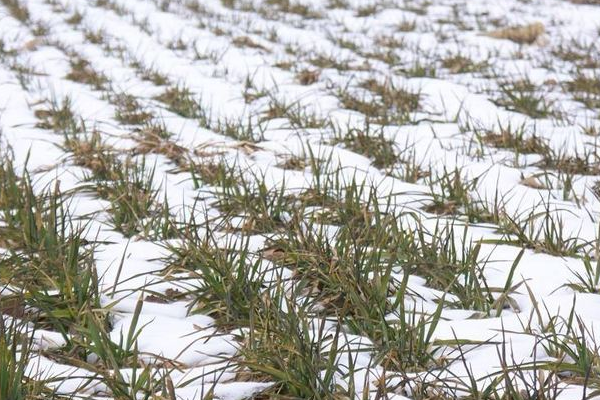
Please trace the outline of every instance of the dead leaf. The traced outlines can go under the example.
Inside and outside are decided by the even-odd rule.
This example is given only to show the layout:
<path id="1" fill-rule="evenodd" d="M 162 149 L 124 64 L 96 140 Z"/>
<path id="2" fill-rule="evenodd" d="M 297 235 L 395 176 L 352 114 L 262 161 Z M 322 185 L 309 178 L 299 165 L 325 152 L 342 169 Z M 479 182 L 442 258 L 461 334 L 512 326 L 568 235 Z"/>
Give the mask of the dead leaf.
<path id="1" fill-rule="evenodd" d="M 283 249 L 276 247 L 270 247 L 262 250 L 262 255 L 264 259 L 275 262 L 284 259 L 286 255 L 286 253 Z"/>
<path id="2" fill-rule="evenodd" d="M 35 38 L 33 39 L 28 41 L 23 45 L 23 49 L 27 51 L 33 51 L 37 49 L 42 43 L 42 40 L 39 38 Z"/>
<path id="3" fill-rule="evenodd" d="M 538 178 L 533 175 L 528 177 L 521 180 L 521 184 L 531 188 L 543 190 L 544 189 L 548 189 L 544 184 L 540 182 Z"/>

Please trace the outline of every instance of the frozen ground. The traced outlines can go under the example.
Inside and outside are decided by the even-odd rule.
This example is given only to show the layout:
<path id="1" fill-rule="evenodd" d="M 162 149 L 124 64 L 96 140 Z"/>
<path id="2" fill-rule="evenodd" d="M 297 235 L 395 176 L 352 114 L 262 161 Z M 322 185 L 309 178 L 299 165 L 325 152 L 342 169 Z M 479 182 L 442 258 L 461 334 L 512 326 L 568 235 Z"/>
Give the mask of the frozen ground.
<path id="1" fill-rule="evenodd" d="M 10 373 L 0 380 L 0 399 L 61 398 L 169 399 L 364 398 L 578 399 L 594 397 L 600 388 L 600 268 L 598 239 L 600 211 L 600 6 L 596 0 L 433 0 L 0 0 L 0 283 L 0 310 L 3 315 L 0 361 Z"/>

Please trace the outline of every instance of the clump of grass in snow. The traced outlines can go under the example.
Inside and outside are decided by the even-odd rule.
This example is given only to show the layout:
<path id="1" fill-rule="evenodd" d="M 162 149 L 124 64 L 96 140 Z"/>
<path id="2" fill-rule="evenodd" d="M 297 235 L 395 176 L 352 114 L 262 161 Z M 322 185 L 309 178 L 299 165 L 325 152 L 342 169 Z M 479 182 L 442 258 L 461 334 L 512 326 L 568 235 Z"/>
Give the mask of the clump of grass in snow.
<path id="1" fill-rule="evenodd" d="M 293 128 L 316 129 L 323 128 L 329 124 L 328 120 L 317 115 L 315 111 L 303 106 L 297 102 L 288 103 L 272 96 L 269 102 L 268 107 L 262 120 L 268 120 L 282 118 L 286 118 L 290 123 Z"/>
<path id="2" fill-rule="evenodd" d="M 244 85 L 244 89 L 242 95 L 246 104 L 249 104 L 256 100 L 260 99 L 268 95 L 268 92 L 264 89 L 260 89 L 254 85 L 253 77 L 249 75 L 246 78 Z"/>
<path id="3" fill-rule="evenodd" d="M 568 0 L 572 3 L 577 4 L 597 5 L 599 5 L 600 3 L 600 1 L 598 0 Z"/>
<path id="4" fill-rule="evenodd" d="M 31 351 L 30 333 L 21 328 L 33 326 L 53 330 L 61 334 L 67 343 L 63 348 L 48 350 L 51 358 L 89 369 L 103 377 L 102 381 L 116 397 L 131 399 L 136 398 L 136 394 L 148 389 L 150 367 L 145 367 L 143 373 L 138 373 L 137 352 L 134 345 L 137 333 L 134 323 L 126 341 L 122 344 L 113 342 L 108 332 L 106 313 L 100 306 L 98 279 L 94 268 L 93 247 L 84 237 L 85 227 L 78 225 L 66 211 L 68 207 L 62 195 L 56 190 L 35 194 L 32 188 L 29 176 L 26 172 L 20 178 L 15 174 L 10 159 L 5 159 L 0 177 L 3 203 L 2 208 L 4 247 L 8 250 L 2 255 L 0 279 L 4 285 L 11 285 L 14 295 L 0 297 L 0 304 L 3 314 L 9 312 L 20 318 L 26 318 L 28 325 L 22 325 L 3 316 L 0 320 L 0 359 L 3 368 L 0 374 L 0 397 L 10 399 L 54 398 L 55 394 L 44 386 L 44 382 L 26 377 L 26 367 Z M 133 367 L 133 380 L 126 380 L 119 371 L 123 367 Z M 99 363 L 89 362 L 89 355 L 99 358 Z M 138 307 L 135 319 L 142 308 Z"/>
<path id="5" fill-rule="evenodd" d="M 144 157 L 140 159 L 129 158 L 121 160 L 117 151 L 109 145 L 104 142 L 100 133 L 95 131 L 90 134 L 86 133 L 80 134 L 65 135 L 63 148 L 71 153 L 74 164 L 90 170 L 86 180 L 91 183 L 88 186 L 102 197 L 111 203 L 109 210 L 111 220 L 117 230 L 130 237 L 136 234 L 153 235 L 160 234 L 166 237 L 170 236 L 173 228 L 170 220 L 168 204 L 158 202 L 159 191 L 155 186 L 154 180 L 155 172 L 154 167 L 149 168 Z"/>
<path id="6" fill-rule="evenodd" d="M 444 172 L 434 177 L 430 175 L 427 178 L 432 198 L 432 203 L 425 206 L 423 210 L 440 215 L 465 215 L 470 222 L 497 222 L 494 213 L 490 214 L 487 210 L 487 202 L 475 198 L 476 190 L 479 178 L 478 177 L 467 179 L 459 169 L 447 172 L 444 168 Z"/>
<path id="7" fill-rule="evenodd" d="M 544 204 L 544 211 L 532 211 L 523 215 L 511 216 L 507 214 L 503 214 L 500 220 L 500 232 L 504 233 L 505 237 L 497 242 L 501 243 L 516 245 L 553 255 L 557 256 L 574 257 L 584 254 L 590 250 L 590 243 L 565 230 L 565 224 L 562 216 L 551 210 L 549 204 Z"/>
<path id="8" fill-rule="evenodd" d="M 529 79 L 525 78 L 520 80 L 499 82 L 499 87 L 500 97 L 494 100 L 495 104 L 506 108 L 509 110 L 525 114 L 533 118 L 544 118 L 557 115 L 553 107 L 554 101 L 547 99 L 547 93 L 538 91 L 538 86 L 533 83 Z"/>
<path id="9" fill-rule="evenodd" d="M 287 109 L 285 116 L 290 122 L 293 128 L 310 129 L 322 129 L 327 127 L 331 124 L 328 119 L 320 116 L 316 111 L 312 110 L 307 107 L 303 107 L 299 105 L 291 106 Z"/>
<path id="10" fill-rule="evenodd" d="M 30 14 L 25 2 L 18 0 L 2 0 L 2 4 L 7 8 L 10 14 L 16 19 L 24 23 L 28 22 L 30 19 Z"/>
<path id="11" fill-rule="evenodd" d="M 137 339 L 144 327 L 139 325 L 139 318 L 143 302 L 140 298 L 132 315 L 132 319 L 129 330 L 125 332 L 121 331 L 117 338 L 112 334 L 105 324 L 103 315 L 89 311 L 85 314 L 87 324 L 76 327 L 76 346 L 86 355 L 92 354 L 97 361 L 93 363 L 79 360 L 72 355 L 55 352 L 51 355 L 65 363 L 84 367 L 94 373 L 101 382 L 106 385 L 110 394 L 116 398 L 132 400 L 142 397 L 149 398 L 167 392 L 173 399 L 174 393 L 168 389 L 164 379 L 160 379 L 157 368 L 143 363 L 137 345 Z"/>
<path id="12" fill-rule="evenodd" d="M 564 285 L 576 291 L 584 293 L 600 293 L 600 260 L 595 260 L 587 255 L 582 258 L 581 262 L 583 265 L 583 272 L 576 271 L 572 271 L 576 279 Z"/>
<path id="13" fill-rule="evenodd" d="M 28 315 L 38 327 L 51 328 L 62 334 L 66 340 L 70 342 L 70 334 L 75 326 L 82 323 L 82 316 L 85 310 L 100 309 L 97 277 L 95 273 L 93 254 L 94 244 L 85 238 L 85 225 L 72 219 L 67 210 L 69 206 L 65 197 L 56 188 L 35 194 L 28 174 L 18 177 L 12 168 L 12 162 L 8 159 L 0 175 L 2 182 L 2 201 L 0 205 L 4 224 L 1 230 L 2 246 L 7 249 L 0 260 L 0 281 L 21 290 L 23 295 L 19 298 L 22 304 L 32 308 Z"/>
<path id="14" fill-rule="evenodd" d="M 545 316 L 549 322 L 545 324 L 541 344 L 552 360 L 545 364 L 548 371 L 557 371 L 561 377 L 568 373 L 570 381 L 582 386 L 586 392 L 593 396 L 600 392 L 600 361 L 599 346 L 590 327 L 586 325 L 582 318 L 577 315 L 575 309 L 574 301 L 569 312 L 566 316 L 549 315 L 547 309 Z M 535 306 L 535 311 L 538 318 L 543 316 L 539 306 Z"/>
<path id="15" fill-rule="evenodd" d="M 90 43 L 95 44 L 101 44 L 105 42 L 106 31 L 105 33 L 102 29 L 97 30 L 85 29 L 84 32 L 84 36 Z"/>
<path id="16" fill-rule="evenodd" d="M 30 285 L 25 286 L 25 304 L 37 311 L 34 316 L 35 324 L 39 327 L 53 330 L 61 334 L 70 348 L 84 360 L 85 356 L 78 352 L 77 345 L 73 343 L 72 333 L 80 327 L 87 325 L 86 313 L 101 310 L 98 276 L 95 269 L 93 249 L 83 237 L 84 227 L 80 227 L 69 236 L 65 238 L 64 250 L 66 254 L 57 259 L 52 267 L 46 266 L 39 267 L 48 270 L 56 270 L 55 274 L 47 273 L 45 285 L 37 287 Z"/>
<path id="17" fill-rule="evenodd" d="M 68 61 L 70 62 L 71 70 L 66 76 L 67 79 L 80 83 L 92 86 L 95 90 L 103 90 L 108 82 L 108 78 L 104 75 L 95 71 L 88 60 L 78 57 Z"/>
<path id="18" fill-rule="evenodd" d="M 154 183 L 155 167 L 148 168 L 144 157 L 140 160 L 128 159 L 112 168 L 116 175 L 110 181 L 96 180 L 96 190 L 101 197 L 106 199 L 111 203 L 109 212 L 113 225 L 127 237 L 145 231 L 148 220 L 161 214 L 158 199 L 159 192 Z"/>
<path id="19" fill-rule="evenodd" d="M 149 122 L 153 116 L 150 112 L 144 110 L 140 103 L 134 96 L 124 93 L 121 93 L 110 96 L 111 102 L 116 106 L 115 117 L 116 120 L 124 124 L 131 125 L 143 125 Z"/>
<path id="20" fill-rule="evenodd" d="M 407 294 L 408 274 L 405 274 L 401 282 L 393 282 L 390 276 L 391 269 L 389 266 L 376 273 L 370 284 L 355 290 L 353 284 L 348 292 L 351 299 L 351 306 L 345 313 L 343 321 L 347 324 L 351 332 L 368 337 L 374 342 L 375 362 L 387 371 L 407 373 L 442 367 L 444 363 L 443 359 L 436 357 L 437 351 L 442 347 L 434 341 L 433 334 L 440 320 L 443 302 L 439 304 L 434 312 L 429 315 L 416 309 L 409 309 L 411 300 Z M 389 293 L 392 282 L 397 285 L 391 301 Z"/>
<path id="21" fill-rule="evenodd" d="M 345 58 L 340 58 L 340 56 L 333 54 L 327 54 L 319 53 L 311 56 L 308 62 L 318 69 L 334 69 L 340 71 L 347 71 L 351 69 L 352 60 Z"/>
<path id="22" fill-rule="evenodd" d="M 266 52 L 270 51 L 265 47 L 248 36 L 239 36 L 232 39 L 232 44 L 236 46 L 236 47 L 245 48 L 249 48 L 261 50 Z"/>
<path id="23" fill-rule="evenodd" d="M 131 61 L 131 67 L 136 69 L 136 73 L 137 72 L 141 79 L 151 82 L 155 85 L 160 86 L 168 85 L 170 82 L 168 77 L 164 74 L 154 68 L 145 66 L 139 61 Z"/>
<path id="24" fill-rule="evenodd" d="M 28 376 L 28 363 L 33 353 L 31 335 L 31 328 L 26 324 L 15 319 L 10 319 L 1 314 L 0 319 L 0 364 L 2 368 L 0 372 L 0 398 L 4 399 L 21 400 L 39 398 L 54 398 L 55 394 L 51 390 L 46 388 L 44 382 L 37 379 L 33 379 Z"/>
<path id="25" fill-rule="evenodd" d="M 253 143 L 259 142 L 263 140 L 264 136 L 263 137 L 264 129 L 260 123 L 254 122 L 250 116 L 246 119 L 240 118 L 239 120 L 231 119 L 220 119 L 213 128 L 215 131 L 239 141 Z"/>
<path id="26" fill-rule="evenodd" d="M 311 297 L 319 307 L 342 309 L 348 305 L 347 289 L 351 281 L 360 286 L 364 282 L 368 282 L 368 274 L 385 262 L 383 252 L 369 249 L 369 246 L 382 246 L 384 231 L 377 226 L 383 216 L 366 210 L 353 200 L 354 196 L 350 194 L 348 199 L 340 201 L 339 208 L 331 207 L 332 213 L 336 213 L 337 217 L 329 216 L 325 218 L 334 218 L 341 223 L 342 230 L 333 238 L 328 238 L 321 224 L 317 222 L 304 222 L 302 212 L 298 213 L 292 222 L 291 229 L 274 238 L 263 252 L 263 256 L 292 270 L 295 278 L 305 287 L 304 294 Z"/>
<path id="27" fill-rule="evenodd" d="M 83 167 L 90 170 L 95 179 L 111 180 L 116 178 L 117 174 L 116 168 L 118 168 L 117 155 L 117 151 L 104 140 L 101 133 L 96 130 L 91 133 L 71 134 L 65 134 L 62 148 L 69 152 L 72 160 L 75 165 Z"/>
<path id="28" fill-rule="evenodd" d="M 272 15 L 274 6 L 279 13 L 287 13 L 294 14 L 301 17 L 306 19 L 310 19 L 321 18 L 320 14 L 309 6 L 293 0 L 266 0 L 266 7 L 262 7 L 260 12 L 267 15 Z"/>
<path id="29" fill-rule="evenodd" d="M 593 124 L 588 124 L 581 126 L 582 133 L 588 136 L 595 137 L 600 136 L 600 126 L 595 125 L 592 123 Z"/>
<path id="30" fill-rule="evenodd" d="M 593 109 L 600 109 L 600 75 L 596 73 L 585 73 L 579 69 L 573 80 L 566 82 L 566 89 L 573 94 L 575 100 L 582 102 L 587 107 Z"/>
<path id="31" fill-rule="evenodd" d="M 217 200 L 214 205 L 223 213 L 225 221 L 241 220 L 240 224 L 233 224 L 229 229 L 240 230 L 247 233 L 266 233 L 275 231 L 285 227 L 287 211 L 290 205 L 283 184 L 280 188 L 270 189 L 266 183 L 264 177 L 256 176 L 249 179 L 239 173 L 239 181 L 233 186 L 229 180 L 221 181 L 221 186 L 216 193 Z"/>
<path id="32" fill-rule="evenodd" d="M 395 150 L 394 141 L 386 138 L 382 128 L 373 133 L 371 126 L 367 121 L 364 129 L 360 129 L 354 128 L 344 131 L 338 128 L 334 130 L 334 135 L 333 144 L 342 144 L 348 149 L 365 156 L 373 160 L 373 165 L 378 168 L 388 169 L 398 161 L 398 157 Z"/>
<path id="33" fill-rule="evenodd" d="M 482 62 L 477 62 L 469 57 L 458 52 L 459 53 L 450 53 L 443 57 L 441 61 L 442 67 L 448 69 L 450 73 L 457 74 L 470 73 L 481 72 L 488 68 L 488 63 L 484 61 Z"/>
<path id="34" fill-rule="evenodd" d="M 460 306 L 489 311 L 495 309 L 498 314 L 510 301 L 509 292 L 514 288 L 507 284 L 507 288 L 489 288 L 481 280 L 476 250 L 467 250 L 461 256 L 454 244 L 454 236 L 443 230 L 431 234 L 431 241 L 422 232 L 420 237 L 412 236 L 409 231 L 395 225 L 395 220 L 375 212 L 371 221 L 365 224 L 345 222 L 334 239 L 328 238 L 324 230 L 299 220 L 279 239 L 275 239 L 263 253 L 264 257 L 279 265 L 283 265 L 292 270 L 303 295 L 308 301 L 309 310 L 324 310 L 341 317 L 341 322 L 355 333 L 367 336 L 374 341 L 377 361 L 390 370 L 409 372 L 440 365 L 433 355 L 437 346 L 431 338 L 442 307 L 451 303 L 442 301 L 437 312 L 429 316 L 405 309 L 407 274 L 398 282 L 394 276 L 394 265 L 399 262 L 407 272 L 415 272 L 427 277 L 431 285 L 454 294 Z M 492 295 L 495 291 L 501 296 L 496 300 Z M 397 315 L 398 319 L 389 319 L 390 314 Z"/>
<path id="35" fill-rule="evenodd" d="M 64 97 L 60 103 L 57 99 L 49 99 L 49 108 L 45 109 L 39 109 L 34 112 L 35 116 L 39 121 L 36 126 L 43 129 L 50 129 L 57 133 L 70 134 L 81 132 L 83 128 L 81 123 L 78 120 L 72 108 L 72 101 L 70 97 Z"/>
<path id="36" fill-rule="evenodd" d="M 384 125 L 393 124 L 401 125 L 409 123 L 413 121 L 413 113 L 418 110 L 420 99 L 420 95 L 398 87 L 391 82 L 381 83 L 374 79 L 365 80 L 359 85 L 373 94 L 373 97 L 358 97 L 347 88 L 339 91 L 337 95 L 341 102 L 343 107 L 363 113 L 367 118 L 371 122 Z"/>
<path id="37" fill-rule="evenodd" d="M 171 140 L 172 135 L 163 124 L 159 123 L 147 122 L 142 126 L 134 131 L 134 139 L 137 143 L 135 149 L 136 153 L 143 154 L 162 154 L 178 166 L 183 167 L 186 165 L 186 158 L 187 150 Z"/>
<path id="38" fill-rule="evenodd" d="M 180 245 L 166 245 L 169 255 L 165 260 L 166 264 L 165 273 L 189 271 L 192 278 L 198 277 L 201 283 L 195 284 L 188 294 L 192 299 L 188 307 L 193 312 L 199 312 L 215 317 L 220 326 L 249 326 L 250 320 L 251 308 L 255 306 L 265 282 L 265 274 L 258 259 L 252 260 L 247 239 L 242 239 L 238 242 L 228 243 L 224 246 L 215 239 L 213 232 L 208 229 L 187 229 L 181 230 L 178 236 L 181 240 Z M 189 222 L 190 226 L 197 227 L 194 217 Z"/>
<path id="39" fill-rule="evenodd" d="M 357 9 L 355 15 L 358 17 L 367 17 L 372 16 L 378 12 L 380 8 L 379 4 L 374 3 L 368 5 L 362 6 Z"/>
<path id="40" fill-rule="evenodd" d="M 54 279 L 61 270 L 63 264 L 73 256 L 70 245 L 78 248 L 81 241 L 80 233 L 70 223 L 70 219 L 63 204 L 63 199 L 57 188 L 49 189 L 44 193 L 36 195 L 33 190 L 30 178 L 27 174 L 19 178 L 11 177 L 12 173 L 8 173 L 2 177 L 8 179 L 5 188 L 2 214 L 5 225 L 1 228 L 3 245 L 10 250 L 2 259 L 2 263 L 6 265 L 14 264 L 14 268 L 5 268 L 2 275 L 7 274 L 13 277 L 15 281 L 19 281 L 42 285 L 49 280 Z"/>
<path id="41" fill-rule="evenodd" d="M 552 148 L 548 148 L 548 150 L 542 154 L 543 158 L 537 165 L 538 167 L 546 169 L 553 169 L 566 174 L 575 175 L 600 175 L 600 158 L 594 150 L 585 149 L 583 153 L 579 152 L 579 153 L 572 154 L 563 149 L 556 150 Z"/>
<path id="42" fill-rule="evenodd" d="M 492 310 L 499 314 L 505 307 L 515 305 L 511 302 L 510 295 L 513 286 L 509 279 L 503 288 L 489 288 L 483 274 L 486 261 L 479 259 L 480 243 L 473 244 L 468 242 L 468 228 L 464 227 L 461 236 L 457 236 L 456 232 L 460 227 L 453 224 L 441 225 L 438 221 L 433 231 L 429 231 L 418 223 L 415 233 L 395 228 L 397 238 L 393 243 L 398 258 L 409 271 L 425 278 L 429 286 L 446 292 L 453 296 L 453 300 L 447 299 L 447 304 L 466 309 L 479 310 L 489 314 Z M 519 262 L 517 258 L 513 267 Z"/>
<path id="43" fill-rule="evenodd" d="M 184 86 L 174 86 L 176 87 L 171 87 L 161 94 L 155 97 L 155 99 L 165 104 L 168 110 L 173 112 L 183 117 L 198 120 L 202 127 L 209 127 L 210 123 L 210 116 L 203 108 L 200 103 L 188 88 Z"/>
<path id="44" fill-rule="evenodd" d="M 240 171 L 236 166 L 227 164 L 224 160 L 212 159 L 204 159 L 198 162 L 190 158 L 184 170 L 188 170 L 191 173 L 194 186 L 197 189 L 204 187 L 207 185 L 224 188 L 227 187 L 232 187 L 237 184 L 238 184 Z"/>
<path id="45" fill-rule="evenodd" d="M 410 183 L 415 183 L 422 179 L 431 176 L 431 171 L 425 168 L 422 162 L 417 159 L 417 154 L 414 146 L 406 145 L 398 156 L 399 162 L 397 168 L 391 170 L 389 174 L 391 176 Z"/>
<path id="46" fill-rule="evenodd" d="M 405 76 L 419 78 L 428 77 L 435 78 L 437 74 L 437 70 L 435 64 L 433 60 L 429 60 L 430 56 L 427 55 L 420 57 L 405 66 L 398 68 Z M 426 60 L 422 60 L 423 57 Z"/>
<path id="47" fill-rule="evenodd" d="M 310 313 L 296 300 L 298 295 L 293 293 L 289 296 L 285 296 L 280 289 L 275 288 L 264 296 L 252 312 L 250 328 L 242 338 L 241 357 L 239 363 L 242 368 L 241 374 L 255 380 L 265 380 L 275 382 L 272 386 L 262 392 L 262 396 L 280 396 L 315 399 L 351 398 L 356 395 L 352 384 L 346 389 L 335 383 L 344 374 L 353 371 L 354 363 L 349 356 L 348 368 L 340 368 L 337 364 L 343 354 L 343 334 L 340 329 L 327 329 L 326 321 L 322 319 L 312 318 Z M 283 306 L 287 311 L 283 312 Z"/>
<path id="48" fill-rule="evenodd" d="M 65 22 L 72 25 L 78 25 L 82 22 L 83 18 L 83 15 L 77 10 L 71 14 L 71 16 L 66 19 Z"/>
<path id="49" fill-rule="evenodd" d="M 417 220 L 417 229 L 405 229 L 384 211 L 390 205 L 380 204 L 374 190 L 351 184 L 340 190 L 346 195 L 335 195 L 335 188 L 328 188 L 326 194 L 310 198 L 300 195 L 301 207 L 296 207 L 292 222 L 292 228 L 281 232 L 281 237 L 273 239 L 263 255 L 279 265 L 284 265 L 296 271 L 298 279 L 313 282 L 307 286 L 316 290 L 314 294 L 319 302 L 341 308 L 347 302 L 348 285 L 359 285 L 361 278 L 356 275 L 360 270 L 369 275 L 372 269 L 394 260 L 413 272 L 426 278 L 428 284 L 435 288 L 452 293 L 462 307 L 480 310 L 487 312 L 499 306 L 492 292 L 504 293 L 507 289 L 498 288 L 491 290 L 483 280 L 477 246 L 459 251 L 455 242 L 454 229 L 437 227 L 435 232 L 428 232 Z M 314 222 L 339 225 L 340 229 L 334 239 L 327 238 Z M 313 216 L 308 219 L 309 226 L 303 225 L 311 199 L 323 209 L 311 211 Z M 334 280 L 340 278 L 343 271 L 353 271 L 354 275 L 347 275 L 343 283 Z M 505 295 L 504 305 L 509 295 Z"/>
<path id="50" fill-rule="evenodd" d="M 504 126 L 500 123 L 497 131 L 487 130 L 483 132 L 475 132 L 479 140 L 488 145 L 498 148 L 511 150 L 518 154 L 529 154 L 534 153 L 543 154 L 547 152 L 549 148 L 545 141 L 534 135 L 527 135 L 528 130 L 524 124 L 514 128 L 510 123 Z"/>
<path id="51" fill-rule="evenodd" d="M 594 42 L 587 43 L 576 38 L 574 38 L 567 42 L 561 41 L 552 49 L 552 55 L 564 61 L 571 62 L 580 68 L 596 68 L 600 67 L 600 60 L 597 56 L 598 52 L 597 44 Z"/>

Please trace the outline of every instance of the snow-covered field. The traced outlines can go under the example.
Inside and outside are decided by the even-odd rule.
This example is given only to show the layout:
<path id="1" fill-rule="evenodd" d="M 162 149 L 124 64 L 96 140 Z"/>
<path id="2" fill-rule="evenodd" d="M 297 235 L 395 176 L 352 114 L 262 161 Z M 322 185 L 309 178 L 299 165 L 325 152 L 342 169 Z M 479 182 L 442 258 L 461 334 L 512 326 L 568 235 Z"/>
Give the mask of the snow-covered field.
<path id="1" fill-rule="evenodd" d="M 0 371 L 0 400 L 51 398 L 160 399 L 514 399 L 582 399 L 600 395 L 600 16 L 600 2 L 591 0 L 0 0 Z"/>

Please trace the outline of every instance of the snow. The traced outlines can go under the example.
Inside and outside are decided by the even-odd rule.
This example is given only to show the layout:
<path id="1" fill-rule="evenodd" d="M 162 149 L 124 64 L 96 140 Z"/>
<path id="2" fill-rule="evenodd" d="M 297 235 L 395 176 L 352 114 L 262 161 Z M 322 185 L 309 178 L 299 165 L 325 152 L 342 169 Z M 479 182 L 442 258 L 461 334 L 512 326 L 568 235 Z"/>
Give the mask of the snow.
<path id="1" fill-rule="evenodd" d="M 398 73 L 397 65 L 388 65 L 340 47 L 329 39 L 343 33 L 356 38 L 362 49 L 373 49 L 377 36 L 394 34 L 394 25 L 405 18 L 429 24 L 450 13 L 452 4 L 516 23 L 542 21 L 549 29 L 550 42 L 557 37 L 580 37 L 591 42 L 597 39 L 600 7 L 569 4 L 564 1 L 501 2 L 444 0 L 432 6 L 425 17 L 392 6 L 364 19 L 342 10 L 328 10 L 320 0 L 311 1 L 325 13 L 325 18 L 306 21 L 301 28 L 285 21 L 268 20 L 257 14 L 227 9 L 215 0 L 200 3 L 215 14 L 215 23 L 239 36 L 251 28 L 277 31 L 279 43 L 256 37 L 269 51 L 235 47 L 227 36 L 218 36 L 198 23 L 207 19 L 188 10 L 178 1 L 164 13 L 153 1 L 115 0 L 124 15 L 86 0 L 57 0 L 58 7 L 42 0 L 26 1 L 33 20 L 47 25 L 49 41 L 30 49 L 26 44 L 35 39 L 30 28 L 6 14 L 6 6 L 0 6 L 0 37 L 9 48 L 20 50 L 15 59 L 39 72 L 25 88 L 20 85 L 18 74 L 5 62 L 0 62 L 0 139 L 13 147 L 17 167 L 36 172 L 36 187 L 40 189 L 59 179 L 62 191 L 78 187 L 86 171 L 71 164 L 60 146 L 63 137 L 38 127 L 32 107 L 45 98 L 70 99 L 76 113 L 118 149 L 131 150 L 130 129 L 114 120 L 115 109 L 98 90 L 68 80 L 69 55 L 56 44 L 79 54 L 108 77 L 114 88 L 134 95 L 174 133 L 176 142 L 188 150 L 203 147 L 223 154 L 223 158 L 242 167 L 246 175 L 264 175 L 269 187 L 285 186 L 297 190 L 311 186 L 311 171 L 285 171 L 276 166 L 283 154 L 304 155 L 309 144 L 316 154 L 332 158 L 332 168 L 341 167 L 344 179 L 374 183 L 378 198 L 391 198 L 396 209 L 417 209 L 430 200 L 428 187 L 423 182 L 409 183 L 382 173 L 366 157 L 322 139 L 332 138 L 331 129 L 291 130 L 287 122 L 269 121 L 258 151 L 249 155 L 238 149 L 235 141 L 167 110 L 153 98 L 164 89 L 141 79 L 130 64 L 134 60 L 169 77 L 170 81 L 191 89 L 216 120 L 256 118 L 269 107 L 265 100 L 246 105 L 242 96 L 245 78 L 251 76 L 256 87 L 271 90 L 287 104 L 306 105 L 343 127 L 362 126 L 365 119 L 358 113 L 343 109 L 327 87 L 329 83 L 354 83 L 357 76 L 389 77 L 402 86 L 418 90 L 426 101 L 418 116 L 428 118 L 417 125 L 385 126 L 384 134 L 402 148 L 414 146 L 417 165 L 431 166 L 433 176 L 458 167 L 469 177 L 479 177 L 477 189 L 483 199 L 493 199 L 499 192 L 508 214 L 526 216 L 546 209 L 563 222 L 566 235 L 587 242 L 597 241 L 600 201 L 589 191 L 597 177 L 575 176 L 572 191 L 585 200 L 583 206 L 558 190 L 535 189 L 521 184 L 525 171 L 535 171 L 534 162 L 502 151 L 477 159 L 465 148 L 474 134 L 461 128 L 467 121 L 483 129 L 525 125 L 529 133 L 546 138 L 553 149 L 577 156 L 593 141 L 578 128 L 590 119 L 589 111 L 561 96 L 558 100 L 576 114 L 559 127 L 553 120 L 535 119 L 497 107 L 476 77 L 442 74 L 437 78 L 407 78 Z M 76 195 L 68 210 L 77 218 L 98 212 L 86 235 L 104 242 L 95 251 L 103 305 L 109 308 L 113 319 L 111 337 L 116 344 L 132 329 L 140 331 L 136 343 L 145 363 L 169 359 L 180 366 L 171 373 L 178 399 L 199 399 L 211 390 L 216 399 L 242 399 L 270 386 L 271 382 L 239 382 L 229 359 L 238 355 L 239 343 L 235 331 L 221 332 L 210 315 L 190 314 L 185 300 L 162 304 L 144 301 L 138 324 L 132 328 L 137 301 L 152 292 L 165 293 L 170 289 L 192 288 L 202 280 L 188 277 L 181 282 L 163 274 L 165 247 L 148 240 L 130 240 L 111 228 L 106 214 L 107 202 L 85 194 Z M 555 316 L 568 317 L 572 306 L 599 342 L 600 298 L 597 294 L 577 293 L 565 285 L 585 270 L 580 259 L 546 255 L 527 248 L 515 271 L 513 283 L 525 282 L 513 296 L 519 310 L 507 310 L 502 316 L 471 319 L 472 310 L 445 310 L 433 336 L 440 340 L 465 339 L 489 344 L 469 348 L 465 363 L 456 363 L 443 373 L 448 379 L 471 372 L 483 380 L 501 369 L 498 350 L 501 343 L 509 347 L 514 364 L 550 359 L 535 335 Z M 532 59 L 513 60 L 518 50 L 535 56 L 536 46 L 524 47 L 471 32 L 454 32 L 457 40 L 441 43 L 432 32 L 416 31 L 401 36 L 410 44 L 398 52 L 404 63 L 420 57 L 409 48 L 442 54 L 456 48 L 477 58 L 492 53 L 495 68 L 507 76 L 528 74 L 536 84 L 568 75 L 569 71 L 541 69 Z M 286 58 L 286 45 L 310 54 L 322 54 L 351 59 L 353 66 L 371 62 L 370 70 L 349 72 L 326 69 L 320 82 L 307 88 L 294 82 L 293 74 L 273 65 Z M 108 390 L 91 372 L 39 355 L 30 360 L 30 375 L 54 378 L 60 393 L 107 395 Z M 189 172 L 172 173 L 172 166 L 164 156 L 148 157 L 149 163 L 157 163 L 155 181 L 177 214 L 182 214 L 204 188 L 195 189 Z M 488 260 L 484 274 L 489 286 L 502 288 L 520 249 L 509 245 L 483 244 L 479 258 Z M 342 386 L 354 380 L 360 393 L 368 380 L 373 387 L 383 371 L 373 364 L 367 338 L 347 336 L 339 346 L 360 355 L 354 376 L 338 376 Z M 411 307 L 432 312 L 443 293 L 427 287 L 423 279 L 411 276 L 408 287 L 420 297 Z M 37 330 L 33 341 L 39 349 L 60 348 L 65 339 L 56 332 Z M 108 48 L 123 48 L 123 57 L 85 39 L 83 29 L 104 31 Z M 493 226 L 470 226 L 469 241 L 499 238 Z M 565 400 L 581 397 L 581 387 L 569 383 L 559 397 Z M 63 20 L 76 10 L 83 15 L 82 24 L 74 27 Z M 266 237 L 253 235 L 249 248 L 254 252 L 263 249 Z M 184 50 L 170 50 L 167 44 L 180 39 L 190 45 Z M 235 243 L 236 235 L 225 233 L 217 240 L 222 245 Z M 195 54 L 218 53 L 218 62 L 200 59 Z M 543 304 L 542 321 L 534 317 L 536 301 Z M 420 210 L 427 224 L 435 225 L 439 219 Z M 462 226 L 453 227 L 460 238 Z"/>

